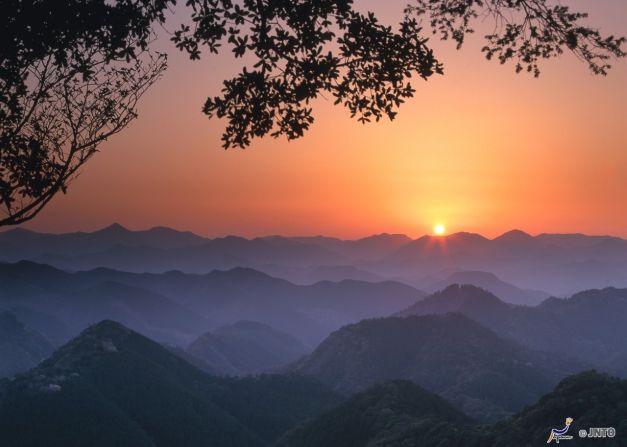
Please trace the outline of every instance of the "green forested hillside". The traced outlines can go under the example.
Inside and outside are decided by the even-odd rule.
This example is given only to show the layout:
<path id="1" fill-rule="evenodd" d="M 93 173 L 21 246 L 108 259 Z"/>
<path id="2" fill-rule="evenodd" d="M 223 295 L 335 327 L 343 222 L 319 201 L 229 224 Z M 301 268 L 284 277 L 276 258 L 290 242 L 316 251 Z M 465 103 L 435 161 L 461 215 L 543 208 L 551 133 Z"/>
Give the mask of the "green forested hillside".
<path id="1" fill-rule="evenodd" d="M 380 384 L 354 396 L 340 406 L 289 432 L 276 443 L 277 447 L 442 447 L 530 447 L 546 445 L 552 428 L 563 428 L 567 417 L 573 418 L 573 422 L 567 434 L 574 437 L 569 440 L 564 440 L 559 444 L 575 447 L 596 445 L 606 447 L 619 447 L 627 445 L 627 381 L 588 371 L 566 378 L 550 393 L 541 398 L 538 402 L 503 422 L 490 426 L 474 425 L 450 407 L 440 398 L 411 383 L 398 381 Z M 579 430 L 588 430 L 592 427 L 613 427 L 616 431 L 616 437 L 600 439 L 579 438 Z"/>
<path id="2" fill-rule="evenodd" d="M 493 447 L 505 445 L 513 447 L 532 447 L 546 443 L 551 428 L 562 428 L 567 417 L 574 419 L 568 434 L 573 436 L 572 440 L 561 442 L 570 447 L 575 447 L 596 445 L 606 447 L 621 447 L 627 445 L 627 380 L 623 380 L 593 371 L 587 371 L 567 378 L 560 382 L 554 391 L 544 396 L 535 404 L 527 408 L 510 419 L 490 428 L 489 433 L 489 446 Z M 592 427 L 615 427 L 617 435 L 613 438 L 597 439 L 582 439 L 577 435 L 580 429 L 587 430 Z"/>
<path id="3" fill-rule="evenodd" d="M 325 446 L 342 447 L 407 445 L 412 446 L 434 445 L 441 446 L 462 446 L 469 438 L 471 420 L 438 396 L 423 389 L 412 382 L 399 380 L 378 384 L 364 392 L 357 394 L 337 408 L 298 428 L 289 432 L 277 442 L 277 447 L 320 447 Z"/>
<path id="4" fill-rule="evenodd" d="M 372 319 L 344 327 L 331 335 L 312 353 L 294 366 L 294 372 L 316 378 L 337 390 L 348 394 L 361 391 L 380 381 L 400 379 L 410 380 L 443 397 L 467 414 L 486 422 L 502 419 L 532 403 L 549 390 L 562 378 L 579 370 L 579 365 L 557 356 L 532 351 L 502 337 L 460 314 L 448 314 L 442 316 L 430 315 L 417 317 Z"/>
<path id="5" fill-rule="evenodd" d="M 204 445 L 231 447 L 265 446 L 271 443 L 278 435 L 307 418 L 318 414 L 340 402 L 337 395 L 315 382 L 292 376 L 262 376 L 250 379 L 222 379 L 209 376 L 154 342 L 114 322 L 105 321 L 89 328 L 78 337 L 58 350 L 38 367 L 0 387 L 0 445 L 15 447 L 83 447 L 87 446 L 118 447 L 196 447 Z"/>

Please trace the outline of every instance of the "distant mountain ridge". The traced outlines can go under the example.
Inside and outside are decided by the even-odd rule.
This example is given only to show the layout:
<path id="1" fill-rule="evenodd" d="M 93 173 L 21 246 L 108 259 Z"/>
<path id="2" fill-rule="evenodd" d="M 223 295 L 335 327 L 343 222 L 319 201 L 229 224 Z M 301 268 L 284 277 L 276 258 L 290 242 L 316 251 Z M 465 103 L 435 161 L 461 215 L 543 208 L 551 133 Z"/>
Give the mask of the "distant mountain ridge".
<path id="1" fill-rule="evenodd" d="M 388 315 L 408 306 L 425 294 L 402 283 L 387 281 L 377 283 L 349 280 L 334 282 L 326 281 L 307 286 L 297 285 L 252 269 L 239 267 L 226 271 L 215 271 L 202 275 L 188 274 L 173 271 L 162 274 L 137 274 L 101 268 L 84 272 L 70 273 L 45 265 L 23 261 L 15 264 L 0 264 L 0 310 L 20 307 L 46 314 L 61 321 L 75 334 L 89 325 L 104 318 L 118 320 L 138 331 L 163 342 L 186 345 L 203 333 L 240 320 L 259 321 L 296 337 L 309 346 L 314 346 L 329 333 L 343 325 L 371 317 Z"/>
<path id="2" fill-rule="evenodd" d="M 183 232 L 165 227 L 154 227 L 147 230 L 133 231 L 127 229 L 119 224 L 115 223 L 109 226 L 93 232 L 81 232 L 54 234 L 50 233 L 41 233 L 19 228 L 6 231 L 0 233 L 0 246 L 3 250 L 2 258 L 12 261 L 31 258 L 49 253 L 64 254 L 79 254 L 91 253 L 106 250 L 117 245 L 123 245 L 129 247 L 137 247 L 146 246 L 163 249 L 190 246 L 202 243 L 206 239 L 189 232 Z"/>
<path id="3" fill-rule="evenodd" d="M 87 270 L 102 267 L 139 273 L 143 272 L 162 273 L 173 270 L 203 274 L 215 269 L 223 270 L 238 267 L 250 267 L 298 284 L 309 284 L 321 280 L 356 279 L 372 281 L 394 279 L 424 289 L 435 281 L 442 281 L 455 272 L 473 271 L 490 272 L 517 289 L 543 291 L 558 296 L 568 295 L 580 290 L 610 286 L 627 288 L 627 241 L 618 237 L 574 234 L 542 234 L 534 236 L 515 229 L 490 240 L 478 234 L 461 232 L 443 236 L 424 236 L 414 240 L 402 235 L 384 233 L 355 240 L 344 240 L 325 236 L 303 237 L 269 236 L 250 239 L 232 236 L 211 239 L 162 227 L 141 231 L 132 231 L 116 224 L 98 231 L 90 233 L 45 234 L 19 229 L 0 232 L 0 262 L 27 260 L 48 264 L 71 271 Z M 537 304 L 538 295 L 531 293 L 529 304 Z M 515 303 L 524 298 L 524 294 L 514 298 Z"/>

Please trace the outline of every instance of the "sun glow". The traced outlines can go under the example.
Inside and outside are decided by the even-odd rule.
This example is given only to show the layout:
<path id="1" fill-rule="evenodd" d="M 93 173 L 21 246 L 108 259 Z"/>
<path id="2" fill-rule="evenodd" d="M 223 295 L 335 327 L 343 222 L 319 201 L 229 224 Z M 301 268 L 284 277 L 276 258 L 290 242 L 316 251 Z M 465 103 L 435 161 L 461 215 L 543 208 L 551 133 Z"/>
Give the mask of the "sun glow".
<path id="1" fill-rule="evenodd" d="M 436 224 L 433 229 L 434 234 L 440 236 L 444 235 L 446 231 L 446 227 L 442 224 Z"/>

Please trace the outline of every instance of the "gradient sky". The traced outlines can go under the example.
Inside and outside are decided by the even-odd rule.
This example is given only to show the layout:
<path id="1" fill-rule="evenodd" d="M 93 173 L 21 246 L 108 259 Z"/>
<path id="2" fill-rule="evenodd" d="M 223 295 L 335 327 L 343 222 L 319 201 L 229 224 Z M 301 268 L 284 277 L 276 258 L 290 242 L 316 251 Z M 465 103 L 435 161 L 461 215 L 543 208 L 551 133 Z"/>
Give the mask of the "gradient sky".
<path id="1" fill-rule="evenodd" d="M 540 79 L 515 74 L 512 66 L 485 61 L 480 53 L 481 39 L 474 38 L 459 52 L 448 42 L 431 42 L 445 67 L 445 75 L 414 83 L 418 95 L 402 107 L 396 121 L 363 126 L 350 118 L 348 111 L 322 99 L 314 105 L 316 122 L 303 139 L 290 143 L 270 138 L 256 141 L 246 150 L 222 150 L 219 143 L 224 122 L 209 120 L 199 111 L 207 95 L 218 93 L 222 79 L 234 75 L 240 67 L 228 56 L 208 57 L 192 63 L 168 44 L 170 67 L 162 80 L 146 95 L 140 107 L 140 118 L 128 129 L 108 141 L 82 171 L 65 196 L 57 196 L 43 212 L 25 227 L 42 231 L 58 232 L 97 229 L 115 221 L 135 230 L 162 224 L 207 235 L 323 234 L 353 238 L 381 232 L 402 232 L 414 237 L 429 232 L 437 221 L 446 225 L 448 231 L 474 231 L 491 237 L 515 227 L 531 232 L 578 232 L 627 236 L 627 60 L 619 61 L 607 78 L 592 76 L 586 66 L 570 55 L 544 63 Z M 564 1 L 591 13 L 590 21 L 608 33 L 627 35 L 627 4 L 624 0 Z M 356 1 L 379 13 L 385 21 L 394 21 L 407 1 Z"/>

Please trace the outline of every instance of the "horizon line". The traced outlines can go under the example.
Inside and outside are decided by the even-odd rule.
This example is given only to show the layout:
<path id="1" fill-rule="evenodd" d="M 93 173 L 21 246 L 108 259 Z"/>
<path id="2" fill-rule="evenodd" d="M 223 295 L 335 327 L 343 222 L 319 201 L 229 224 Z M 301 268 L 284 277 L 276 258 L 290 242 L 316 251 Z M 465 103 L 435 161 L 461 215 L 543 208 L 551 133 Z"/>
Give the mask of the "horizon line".
<path id="1" fill-rule="evenodd" d="M 580 232 L 542 232 L 534 234 L 517 228 L 511 229 L 491 238 L 478 232 L 466 231 L 458 231 L 440 235 L 426 233 L 414 238 L 404 233 L 387 232 L 371 233 L 364 236 L 353 238 L 346 238 L 318 233 L 307 235 L 286 235 L 278 233 L 253 236 L 249 237 L 233 233 L 209 236 L 200 234 L 191 230 L 181 229 L 164 225 L 155 225 L 147 228 L 133 229 L 117 222 L 90 231 L 80 230 L 58 232 L 34 230 L 19 225 L 14 227 L 0 228 L 0 234 L 16 231 L 23 231 L 43 235 L 53 235 L 58 236 L 72 234 L 92 234 L 115 228 L 132 233 L 138 233 L 162 229 L 174 231 L 180 233 L 186 233 L 207 240 L 225 239 L 231 237 L 244 239 L 250 241 L 257 239 L 281 238 L 294 239 L 302 239 L 325 238 L 343 241 L 358 241 L 374 237 L 389 236 L 396 236 L 405 237 L 411 241 L 416 241 L 425 238 L 446 239 L 452 236 L 461 235 L 467 235 L 478 236 L 489 241 L 494 241 L 509 234 L 518 234 L 532 238 L 543 236 L 579 236 L 601 238 L 611 238 L 623 240 L 627 239 L 620 236 L 608 234 L 591 234 Z"/>

